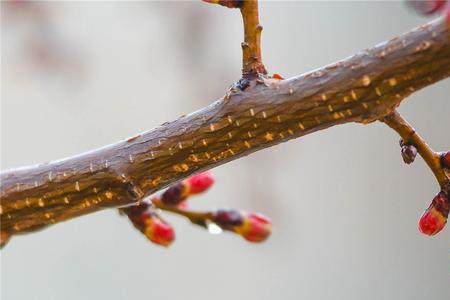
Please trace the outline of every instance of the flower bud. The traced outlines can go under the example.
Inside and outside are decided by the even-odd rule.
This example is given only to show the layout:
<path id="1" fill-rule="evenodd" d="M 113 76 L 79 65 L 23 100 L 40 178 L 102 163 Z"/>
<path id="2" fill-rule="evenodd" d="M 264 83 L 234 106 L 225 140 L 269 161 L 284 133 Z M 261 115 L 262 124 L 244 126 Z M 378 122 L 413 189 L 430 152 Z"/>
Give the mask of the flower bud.
<path id="1" fill-rule="evenodd" d="M 429 208 L 423 214 L 419 221 L 419 230 L 423 233 L 427 235 L 434 235 L 441 231 L 445 226 L 449 214 L 450 208 L 450 202 L 447 195 L 441 191 L 434 198 Z"/>
<path id="2" fill-rule="evenodd" d="M 205 191 L 210 188 L 213 184 L 214 183 L 214 179 L 211 173 L 212 172 L 207 171 L 193 176 L 187 179 L 183 182 L 185 184 L 187 191 L 185 192 L 189 195 L 192 195 L 201 193 Z"/>
<path id="3" fill-rule="evenodd" d="M 434 235 L 436 234 L 443 229 L 446 223 L 447 219 L 439 212 L 433 207 L 432 206 L 426 210 L 420 219 L 419 224 L 419 230 L 423 233 L 427 235 Z"/>
<path id="4" fill-rule="evenodd" d="M 167 247 L 174 241 L 175 237 L 175 233 L 173 227 L 168 223 L 155 214 L 153 213 L 151 214 L 147 214 L 145 220 L 145 227 L 143 232 L 148 239 L 154 243 L 162 246 Z"/>
<path id="5" fill-rule="evenodd" d="M 417 154 L 417 150 L 415 146 L 413 145 L 403 145 L 401 149 L 401 153 L 403 160 L 406 164 L 410 164 L 414 161 Z"/>
<path id="6" fill-rule="evenodd" d="M 441 159 L 441 163 L 442 167 L 449 169 L 450 169 L 450 151 L 448 151 L 443 153 L 442 152 L 440 159 Z"/>
<path id="7" fill-rule="evenodd" d="M 184 200 L 187 196 L 187 189 L 184 183 L 176 183 L 168 188 L 161 196 L 161 200 L 164 204 L 169 205 L 177 205 Z"/>
<path id="8" fill-rule="evenodd" d="M 244 239 L 251 242 L 261 242 L 265 240 L 269 237 L 271 233 L 272 225 L 271 221 L 267 217 L 257 213 L 248 213 L 243 216 L 242 224 L 235 228 L 236 232 L 243 236 Z"/>
<path id="9" fill-rule="evenodd" d="M 237 226 L 241 225 L 243 221 L 243 217 L 241 213 L 238 211 L 230 209 L 221 209 L 216 212 L 215 213 L 213 217 L 213 222 L 217 224 L 219 226 L 224 229 L 230 229 L 236 226 Z"/>

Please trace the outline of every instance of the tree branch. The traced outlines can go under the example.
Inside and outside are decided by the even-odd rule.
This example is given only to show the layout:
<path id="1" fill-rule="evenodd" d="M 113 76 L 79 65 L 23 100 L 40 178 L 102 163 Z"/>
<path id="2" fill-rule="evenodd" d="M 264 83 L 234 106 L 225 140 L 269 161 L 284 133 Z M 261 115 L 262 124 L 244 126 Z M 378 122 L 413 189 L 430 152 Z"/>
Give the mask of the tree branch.
<path id="1" fill-rule="evenodd" d="M 393 112 L 403 99 L 413 92 L 450 76 L 450 45 L 443 19 L 426 25 L 339 62 L 300 76 L 285 80 L 255 80 L 243 91 L 234 88 L 230 93 L 203 109 L 124 141 L 93 151 L 66 159 L 36 166 L 1 172 L 1 204 L 0 208 L 2 239 L 13 235 L 37 230 L 49 225 L 106 208 L 119 207 L 137 202 L 174 182 L 185 178 L 194 173 L 212 168 L 264 148 L 332 126 L 350 122 L 368 123 L 384 117 Z"/>

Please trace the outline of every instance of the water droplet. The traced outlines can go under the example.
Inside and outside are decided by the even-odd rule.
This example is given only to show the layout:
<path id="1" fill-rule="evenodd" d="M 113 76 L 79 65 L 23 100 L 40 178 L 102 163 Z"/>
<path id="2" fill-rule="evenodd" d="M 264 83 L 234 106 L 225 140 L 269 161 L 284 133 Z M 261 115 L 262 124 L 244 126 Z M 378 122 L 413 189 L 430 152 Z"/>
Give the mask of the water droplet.
<path id="1" fill-rule="evenodd" d="M 211 222 L 207 224 L 207 229 L 210 234 L 217 235 L 222 233 L 223 231 L 221 227 L 220 227 L 216 224 L 212 222 Z"/>

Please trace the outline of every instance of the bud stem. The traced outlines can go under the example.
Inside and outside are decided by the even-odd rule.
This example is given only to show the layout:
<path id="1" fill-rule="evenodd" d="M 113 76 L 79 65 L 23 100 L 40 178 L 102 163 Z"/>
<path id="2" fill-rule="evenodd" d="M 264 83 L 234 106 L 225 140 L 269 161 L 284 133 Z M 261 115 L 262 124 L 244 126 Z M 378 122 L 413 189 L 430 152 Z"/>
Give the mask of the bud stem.
<path id="1" fill-rule="evenodd" d="M 450 179 L 445 172 L 442 167 L 440 161 L 440 157 L 439 153 L 433 151 L 429 145 L 425 141 L 405 119 L 396 111 L 395 111 L 380 120 L 386 124 L 398 133 L 402 138 L 405 144 L 410 144 L 416 147 L 418 152 L 427 164 L 433 173 L 437 180 L 442 190 L 448 194 L 450 191 Z"/>
<path id="2" fill-rule="evenodd" d="M 213 212 L 200 212 L 183 209 L 177 206 L 167 205 L 162 202 L 159 198 L 154 198 L 153 200 L 152 198 L 152 203 L 156 208 L 186 217 L 187 218 L 194 224 L 199 225 L 206 228 L 208 221 L 212 221 L 213 216 Z"/>

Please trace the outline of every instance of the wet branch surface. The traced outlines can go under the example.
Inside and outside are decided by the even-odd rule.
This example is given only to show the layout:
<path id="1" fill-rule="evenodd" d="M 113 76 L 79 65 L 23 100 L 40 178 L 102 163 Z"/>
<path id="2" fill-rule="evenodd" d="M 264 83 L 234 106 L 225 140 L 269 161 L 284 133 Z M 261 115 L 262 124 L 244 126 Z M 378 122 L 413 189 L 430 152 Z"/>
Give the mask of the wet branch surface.
<path id="1" fill-rule="evenodd" d="M 265 79 L 255 79 L 243 90 L 234 88 L 225 97 L 198 111 L 134 137 L 103 148 L 66 159 L 36 166 L 1 172 L 1 235 L 12 235 L 34 231 L 56 223 L 103 209 L 124 206 L 134 203 L 194 173 L 206 170 L 250 154 L 259 150 L 336 125 L 351 122 L 369 123 L 391 114 L 405 97 L 450 75 L 450 44 L 443 20 L 438 20 L 341 61 L 306 74 L 285 80 Z"/>

